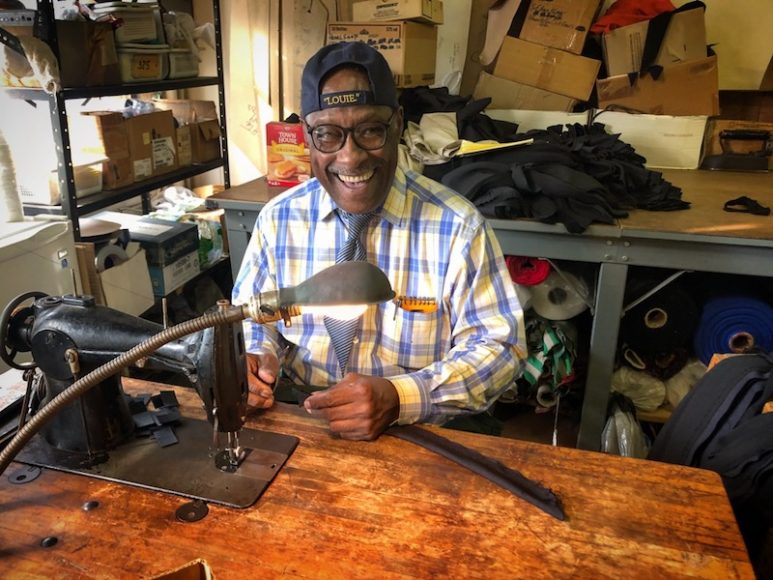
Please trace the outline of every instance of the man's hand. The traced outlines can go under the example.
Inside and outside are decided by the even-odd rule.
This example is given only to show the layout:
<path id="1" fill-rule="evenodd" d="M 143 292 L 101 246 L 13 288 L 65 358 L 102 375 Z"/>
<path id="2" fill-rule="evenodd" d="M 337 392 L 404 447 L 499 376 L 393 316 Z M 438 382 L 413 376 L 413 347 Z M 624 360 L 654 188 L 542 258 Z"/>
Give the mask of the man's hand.
<path id="1" fill-rule="evenodd" d="M 374 440 L 399 416 L 399 399 L 397 391 L 388 379 L 349 373 L 338 384 L 324 391 L 315 393 L 308 397 L 304 403 L 306 410 L 310 413 L 323 416 L 329 423 L 331 432 L 345 439 L 358 440 Z"/>
<path id="2" fill-rule="evenodd" d="M 271 407 L 274 402 L 273 388 L 272 387 L 276 380 L 279 370 L 279 362 L 276 356 L 270 353 L 258 354 L 246 353 L 248 387 L 249 391 L 248 398 L 248 411 L 258 409 L 263 409 Z"/>

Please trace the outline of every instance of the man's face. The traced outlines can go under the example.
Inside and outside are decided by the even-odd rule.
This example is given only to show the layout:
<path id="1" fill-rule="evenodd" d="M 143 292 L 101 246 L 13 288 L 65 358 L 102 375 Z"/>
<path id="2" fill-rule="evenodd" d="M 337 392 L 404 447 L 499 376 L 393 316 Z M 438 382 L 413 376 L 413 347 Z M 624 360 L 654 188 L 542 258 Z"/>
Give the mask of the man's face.
<path id="1" fill-rule="evenodd" d="M 369 151 L 363 149 L 354 142 L 353 134 L 349 133 L 342 148 L 332 153 L 323 153 L 315 147 L 307 131 L 306 135 L 314 175 L 340 208 L 352 213 L 367 213 L 382 204 L 388 193 L 392 183 L 398 159 L 398 143 L 403 121 L 402 110 L 398 110 L 391 119 L 392 109 L 382 106 L 359 105 L 326 109 L 309 114 L 305 120 L 311 130 L 322 125 L 334 125 L 350 130 L 363 123 L 389 123 L 386 141 L 383 147 Z M 364 72 L 348 69 L 343 69 L 334 73 L 326 80 L 321 88 L 322 94 L 352 90 L 370 90 L 368 79 Z"/>

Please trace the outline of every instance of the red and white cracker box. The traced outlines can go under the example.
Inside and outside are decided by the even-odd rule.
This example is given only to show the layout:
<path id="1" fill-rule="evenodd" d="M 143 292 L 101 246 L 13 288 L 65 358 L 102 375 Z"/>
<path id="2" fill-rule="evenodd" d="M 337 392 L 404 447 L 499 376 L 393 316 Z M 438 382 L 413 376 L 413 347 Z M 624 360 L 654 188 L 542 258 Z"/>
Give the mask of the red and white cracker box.
<path id="1" fill-rule="evenodd" d="M 267 181 L 268 185 L 290 187 L 309 179 L 311 175 L 311 169 L 309 151 L 304 140 L 303 123 L 269 122 L 266 126 L 266 135 L 268 170 Z"/>

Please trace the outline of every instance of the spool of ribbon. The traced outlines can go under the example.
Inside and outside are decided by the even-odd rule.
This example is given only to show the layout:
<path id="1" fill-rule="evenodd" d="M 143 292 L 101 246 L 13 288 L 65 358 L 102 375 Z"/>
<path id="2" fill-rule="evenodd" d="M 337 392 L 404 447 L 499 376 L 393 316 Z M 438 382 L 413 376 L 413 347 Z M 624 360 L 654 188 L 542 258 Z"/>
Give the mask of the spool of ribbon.
<path id="1" fill-rule="evenodd" d="M 505 261 L 512 280 L 516 284 L 527 286 L 533 286 L 541 283 L 545 281 L 551 271 L 550 263 L 546 260 L 538 258 L 515 256 L 506 256 Z"/>
<path id="2" fill-rule="evenodd" d="M 661 353 L 670 353 L 689 344 L 697 326 L 699 315 L 699 310 L 691 294 L 679 282 L 673 281 L 625 312 L 620 329 L 621 341 L 640 355 L 651 355 Z M 627 298 L 638 299 L 655 286 L 656 282 L 645 280 L 632 280 L 626 293 Z"/>
<path id="3" fill-rule="evenodd" d="M 552 271 L 542 283 L 532 287 L 532 308 L 540 316 L 548 320 L 557 321 L 568 320 L 580 314 L 587 309 L 590 301 L 590 294 L 587 284 L 580 278 L 568 272 L 560 272 Z"/>
<path id="4" fill-rule="evenodd" d="M 695 353 L 704 364 L 708 364 L 714 353 L 741 353 L 759 349 L 766 351 L 773 349 L 773 307 L 766 302 L 753 297 L 736 295 L 710 299 L 704 306 L 694 341 Z"/>

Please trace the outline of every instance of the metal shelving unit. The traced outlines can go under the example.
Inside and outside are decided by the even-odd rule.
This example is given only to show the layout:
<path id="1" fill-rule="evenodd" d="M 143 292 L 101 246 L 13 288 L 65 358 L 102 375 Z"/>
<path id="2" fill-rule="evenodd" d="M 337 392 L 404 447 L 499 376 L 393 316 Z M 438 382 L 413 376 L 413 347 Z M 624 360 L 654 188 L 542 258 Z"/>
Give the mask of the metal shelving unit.
<path id="1" fill-rule="evenodd" d="M 62 201 L 62 206 L 47 206 L 28 204 L 24 206 L 25 215 L 52 214 L 65 215 L 72 221 L 75 240 L 80 241 L 80 217 L 117 203 L 141 196 L 143 213 L 151 211 L 149 191 L 222 167 L 224 184 L 227 189 L 230 185 L 230 178 L 228 156 L 220 7 L 220 0 L 213 0 L 217 75 L 213 76 L 166 80 L 145 83 L 77 88 L 65 88 L 54 94 L 48 94 L 41 89 L 15 88 L 2 88 L 12 96 L 29 101 L 46 101 L 49 107 L 52 130 L 58 162 L 58 175 Z M 69 100 L 171 91 L 204 86 L 217 86 L 222 158 L 211 162 L 190 166 L 115 190 L 105 191 L 80 199 L 76 195 L 66 104 Z M 51 19 L 47 22 L 49 30 L 55 30 L 51 0 L 37 0 L 38 14 Z M 0 41 L 23 54 L 23 49 L 15 37 L 0 28 Z"/>

